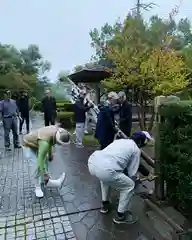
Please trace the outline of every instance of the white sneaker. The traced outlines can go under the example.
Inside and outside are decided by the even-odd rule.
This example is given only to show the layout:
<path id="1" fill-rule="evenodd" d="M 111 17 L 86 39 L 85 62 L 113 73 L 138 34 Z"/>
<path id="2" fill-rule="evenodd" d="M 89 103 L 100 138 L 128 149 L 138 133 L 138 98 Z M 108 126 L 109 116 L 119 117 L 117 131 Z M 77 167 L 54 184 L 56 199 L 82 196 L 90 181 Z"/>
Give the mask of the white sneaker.
<path id="1" fill-rule="evenodd" d="M 88 134 L 88 131 L 86 130 L 83 132 L 86 134 Z"/>
<path id="2" fill-rule="evenodd" d="M 35 194 L 37 198 L 41 198 L 45 195 L 44 194 L 40 186 L 36 186 L 35 190 Z"/>
<path id="3" fill-rule="evenodd" d="M 54 187 L 57 188 L 61 188 L 63 185 L 66 175 L 64 172 L 59 179 L 55 180 L 49 179 L 48 184 L 47 182 L 46 186 L 52 188 Z"/>
<path id="4" fill-rule="evenodd" d="M 76 147 L 79 148 L 84 148 L 84 145 L 82 144 L 76 144 Z"/>

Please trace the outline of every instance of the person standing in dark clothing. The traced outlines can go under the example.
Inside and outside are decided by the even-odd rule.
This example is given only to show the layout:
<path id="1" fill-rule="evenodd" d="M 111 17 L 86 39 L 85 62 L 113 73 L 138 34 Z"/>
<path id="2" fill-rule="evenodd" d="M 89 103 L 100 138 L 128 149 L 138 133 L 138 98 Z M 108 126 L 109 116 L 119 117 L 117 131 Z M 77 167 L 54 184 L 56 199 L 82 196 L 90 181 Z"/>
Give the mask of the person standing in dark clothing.
<path id="1" fill-rule="evenodd" d="M 108 98 L 107 105 L 100 107 L 100 111 L 98 115 L 98 120 L 97 120 L 95 136 L 98 141 L 99 141 L 101 151 L 103 149 L 113 142 L 115 135 L 117 132 L 116 128 L 115 127 L 115 120 L 114 118 L 115 112 L 113 108 L 116 104 L 118 100 L 118 96 L 117 93 L 113 92 L 111 92 L 108 94 Z"/>
<path id="2" fill-rule="evenodd" d="M 128 103 L 125 92 L 121 91 L 118 95 L 119 97 L 119 101 L 121 105 L 120 111 L 119 116 L 120 114 L 120 124 L 119 126 L 121 131 L 129 137 L 130 137 L 131 133 L 132 123 L 132 105 L 129 103 Z"/>
<path id="3" fill-rule="evenodd" d="M 26 125 L 26 129 L 28 134 L 29 132 L 29 107 L 30 109 L 29 104 L 29 100 L 28 93 L 25 91 L 21 93 L 21 97 L 18 100 L 18 106 L 21 117 L 20 124 L 20 134 L 22 134 L 22 129 L 24 121 L 25 121 Z"/>
<path id="4" fill-rule="evenodd" d="M 56 105 L 56 101 L 55 97 L 51 96 L 51 92 L 50 90 L 46 90 L 45 92 L 45 96 L 42 100 L 42 110 L 44 113 L 44 118 L 45 126 L 54 125 L 55 125 L 56 114 L 57 110 Z"/>
<path id="5" fill-rule="evenodd" d="M 92 105 L 89 106 L 88 102 L 84 103 L 85 98 L 86 94 L 86 90 L 84 89 L 82 90 L 81 90 L 79 98 L 77 100 L 74 105 L 74 110 L 76 126 L 76 131 L 75 129 L 76 137 L 76 146 L 82 148 L 83 146 L 83 140 L 85 127 L 86 117 L 86 113 L 89 109 L 93 107 Z"/>

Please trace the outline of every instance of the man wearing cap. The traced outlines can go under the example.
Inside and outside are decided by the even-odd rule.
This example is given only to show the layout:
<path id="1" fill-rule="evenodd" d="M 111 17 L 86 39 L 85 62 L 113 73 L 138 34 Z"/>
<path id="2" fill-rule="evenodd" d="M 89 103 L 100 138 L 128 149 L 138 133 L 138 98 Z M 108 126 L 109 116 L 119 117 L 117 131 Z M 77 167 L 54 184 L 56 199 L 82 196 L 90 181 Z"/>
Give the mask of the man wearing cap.
<path id="1" fill-rule="evenodd" d="M 128 103 L 125 92 L 121 91 L 118 93 L 119 99 L 119 101 L 121 105 L 120 111 L 119 116 L 120 114 L 120 122 L 119 126 L 121 131 L 127 135 L 129 137 L 131 133 L 132 121 L 132 105 Z"/>
<path id="2" fill-rule="evenodd" d="M 117 216 L 113 219 L 114 223 L 119 224 L 125 223 L 130 224 L 135 223 L 137 220 L 132 214 L 129 207 L 130 201 L 133 194 L 135 185 L 136 177 L 140 163 L 140 157 L 141 153 L 140 148 L 146 145 L 148 141 L 152 140 L 152 138 L 148 132 L 142 131 L 137 131 L 128 139 L 121 139 L 115 140 L 104 149 L 95 151 L 88 159 L 88 166 L 90 174 L 96 177 L 100 180 L 102 197 L 102 207 L 100 212 L 104 214 L 108 213 L 110 210 L 110 205 L 109 196 L 110 188 L 114 188 L 120 191 L 120 195 L 118 207 L 117 212 Z M 127 170 L 127 175 L 123 173 L 126 168 Z"/>
<path id="3" fill-rule="evenodd" d="M 56 106 L 56 101 L 55 97 L 51 96 L 51 91 L 48 89 L 46 89 L 45 92 L 45 96 L 42 100 L 42 110 L 44 113 L 44 118 L 45 126 L 54 125 L 55 123 L 57 109 Z"/>
<path id="4" fill-rule="evenodd" d="M 116 106 L 118 101 L 118 97 L 117 93 L 113 92 L 111 92 L 108 94 L 108 98 L 107 103 L 106 105 L 100 107 L 100 111 L 98 115 L 98 120 L 97 120 L 95 136 L 99 142 L 100 144 L 101 149 L 103 149 L 111 143 L 113 142 L 115 135 L 117 132 L 117 131 L 115 127 L 115 121 L 114 117 L 116 110 L 117 112 Z"/>
<path id="5" fill-rule="evenodd" d="M 74 110 L 76 125 L 75 134 L 76 132 L 76 146 L 80 148 L 84 147 L 83 146 L 83 140 L 85 127 L 86 117 L 86 112 L 90 110 L 89 109 L 93 107 L 91 104 L 90 106 L 87 100 L 85 103 L 86 90 L 84 89 L 82 89 L 78 98 L 74 105 Z"/>
<path id="6" fill-rule="evenodd" d="M 4 101 L 3 99 L 0 103 L 0 110 L 2 117 L 4 132 L 4 141 L 5 149 L 9 151 L 11 151 L 10 144 L 10 130 L 12 130 L 13 136 L 13 140 L 14 148 L 21 148 L 19 141 L 18 128 L 18 123 L 19 111 L 15 100 L 11 99 L 11 92 L 8 90 L 7 89 L 4 93 Z"/>

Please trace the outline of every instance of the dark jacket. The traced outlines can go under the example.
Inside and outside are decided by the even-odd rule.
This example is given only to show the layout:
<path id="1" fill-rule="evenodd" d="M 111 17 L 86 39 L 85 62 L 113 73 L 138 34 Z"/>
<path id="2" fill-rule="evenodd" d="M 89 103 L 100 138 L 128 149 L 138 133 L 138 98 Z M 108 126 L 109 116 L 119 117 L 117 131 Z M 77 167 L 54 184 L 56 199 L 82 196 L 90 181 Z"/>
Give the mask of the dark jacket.
<path id="1" fill-rule="evenodd" d="M 22 116 L 29 115 L 29 109 L 30 111 L 29 102 L 29 97 L 27 96 L 22 96 L 18 99 L 17 103 L 19 111 L 20 112 Z"/>
<path id="2" fill-rule="evenodd" d="M 83 99 L 78 99 L 75 103 L 73 107 L 74 107 L 75 122 L 78 123 L 85 123 L 86 119 L 86 112 L 91 108 L 86 104 L 84 104 Z"/>
<path id="3" fill-rule="evenodd" d="M 42 101 L 42 112 L 44 112 L 44 114 L 50 116 L 48 115 L 53 116 L 51 115 L 56 114 L 56 109 L 57 111 L 56 104 L 56 100 L 55 98 L 51 96 L 52 97 L 47 97 L 47 96 L 43 98 Z"/>
<path id="4" fill-rule="evenodd" d="M 128 136 L 130 136 L 131 132 L 132 124 L 132 105 L 130 104 L 126 101 L 122 104 L 120 111 L 120 129 Z"/>
<path id="5" fill-rule="evenodd" d="M 95 136 L 98 140 L 102 148 L 107 146 L 111 143 L 113 142 L 116 131 L 115 127 L 114 112 L 109 106 L 102 106 L 104 107 L 100 107 L 100 111 L 98 115 L 98 120 L 97 120 Z"/>

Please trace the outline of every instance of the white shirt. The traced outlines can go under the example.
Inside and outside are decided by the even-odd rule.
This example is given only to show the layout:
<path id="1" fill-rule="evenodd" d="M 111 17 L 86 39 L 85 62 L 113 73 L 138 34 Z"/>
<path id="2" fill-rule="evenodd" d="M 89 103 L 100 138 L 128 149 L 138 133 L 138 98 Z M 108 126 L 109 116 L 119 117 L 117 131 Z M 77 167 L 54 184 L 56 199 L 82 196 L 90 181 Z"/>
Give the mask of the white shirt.
<path id="1" fill-rule="evenodd" d="M 88 161 L 88 162 L 100 167 L 100 168 L 108 170 L 123 171 L 127 168 L 128 172 L 128 176 L 131 177 L 135 176 L 138 170 L 140 162 L 140 157 L 141 153 L 140 150 L 134 141 L 130 139 L 118 139 L 120 140 L 116 140 L 104 149 L 95 151 L 90 157 Z"/>

